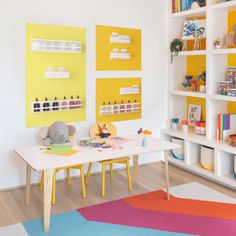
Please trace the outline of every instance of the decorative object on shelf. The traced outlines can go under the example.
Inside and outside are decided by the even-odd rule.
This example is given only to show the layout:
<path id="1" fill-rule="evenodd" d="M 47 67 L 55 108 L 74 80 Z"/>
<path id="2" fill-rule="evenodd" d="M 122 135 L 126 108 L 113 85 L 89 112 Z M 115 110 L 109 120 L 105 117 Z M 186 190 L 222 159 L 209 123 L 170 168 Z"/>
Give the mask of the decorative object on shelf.
<path id="1" fill-rule="evenodd" d="M 231 134 L 233 135 L 229 135 L 229 145 L 235 147 L 236 147 L 236 134 Z"/>
<path id="2" fill-rule="evenodd" d="M 191 82 L 191 89 L 193 92 L 197 92 L 197 83 L 196 79 L 192 79 Z"/>
<path id="3" fill-rule="evenodd" d="M 201 153 L 200 162 L 203 168 L 207 169 L 208 170 L 214 170 L 214 149 L 210 147 L 202 145 L 201 148 Z"/>
<path id="4" fill-rule="evenodd" d="M 202 85 L 200 85 L 200 92 L 205 93 L 206 93 L 206 71 L 203 72 L 203 73 L 199 75 L 196 79 L 196 81 L 198 81 L 202 80 L 204 84 Z"/>
<path id="5" fill-rule="evenodd" d="M 204 7 L 206 5 L 206 1 L 204 0 L 172 0 L 172 13 L 175 13 L 185 11 L 192 9 L 194 9 L 200 7 Z"/>
<path id="6" fill-rule="evenodd" d="M 187 50 L 187 41 L 190 40 L 194 40 L 194 50 L 200 50 L 202 49 L 201 42 L 202 39 L 206 38 L 206 20 L 201 20 L 195 19 L 193 20 L 186 20 L 184 23 L 182 38 L 183 41 L 184 39 L 184 50 Z"/>
<path id="7" fill-rule="evenodd" d="M 185 133 L 189 132 L 188 131 L 188 120 L 184 119 L 182 121 L 182 131 Z"/>
<path id="8" fill-rule="evenodd" d="M 72 95 L 70 99 L 68 101 L 64 95 L 64 100 L 58 100 L 56 96 L 55 99 L 51 101 L 48 101 L 48 98 L 46 97 L 44 102 L 39 102 L 37 98 L 36 98 L 35 102 L 32 103 L 32 111 L 33 113 L 48 112 L 52 112 L 70 110 L 80 110 L 82 107 L 82 100 L 77 95 L 77 99 L 74 99 Z"/>
<path id="9" fill-rule="evenodd" d="M 32 51 L 37 52 L 52 52 L 71 53 L 82 53 L 82 44 L 80 41 L 76 41 L 58 40 L 40 39 L 31 39 L 31 47 Z"/>
<path id="10" fill-rule="evenodd" d="M 176 130 L 178 127 L 179 122 L 179 118 L 172 118 L 171 121 L 171 125 L 172 129 Z"/>
<path id="11" fill-rule="evenodd" d="M 214 49 L 220 49 L 221 47 L 221 40 L 220 39 L 216 39 L 213 44 L 214 45 Z"/>
<path id="12" fill-rule="evenodd" d="M 236 133 L 236 114 L 219 114 L 217 117 L 217 139 L 221 141 L 228 142 L 229 140 L 229 136 Z"/>
<path id="13" fill-rule="evenodd" d="M 199 2 L 196 0 L 192 0 L 191 9 L 195 9 L 200 8 Z"/>
<path id="14" fill-rule="evenodd" d="M 224 39 L 225 43 L 225 47 L 228 48 L 236 48 L 236 24 L 234 24 L 232 30 L 233 31 L 228 32 L 225 37 Z"/>
<path id="15" fill-rule="evenodd" d="M 101 138 L 107 138 L 111 135 L 108 131 L 108 127 L 107 123 L 103 123 L 105 124 L 100 124 L 98 125 L 99 127 L 100 132 L 99 135 Z"/>
<path id="16" fill-rule="evenodd" d="M 152 131 L 145 129 L 147 130 L 143 130 L 141 127 L 137 132 L 137 134 L 141 135 L 145 135 L 145 136 L 142 140 L 142 146 L 144 147 L 148 146 L 148 142 L 146 138 L 146 136 L 148 136 L 152 134 Z"/>
<path id="17" fill-rule="evenodd" d="M 70 78 L 70 72 L 66 71 L 65 68 L 61 67 L 62 68 L 48 68 L 48 69 L 45 73 L 45 78 L 48 79 L 56 79 L 60 78 L 63 79 Z"/>
<path id="18" fill-rule="evenodd" d="M 188 117 L 189 125 L 193 127 L 195 126 L 196 121 L 200 121 L 201 119 L 201 105 L 191 104 L 189 104 L 188 115 Z"/>
<path id="19" fill-rule="evenodd" d="M 184 140 L 179 138 L 172 137 L 171 139 L 172 143 L 173 143 L 177 144 L 181 146 L 182 147 L 174 150 L 172 150 L 172 153 L 173 157 L 179 160 L 183 160 L 185 159 L 184 150 Z"/>
<path id="20" fill-rule="evenodd" d="M 195 124 L 195 133 L 201 135 L 206 135 L 206 122 L 204 121 L 196 121 Z"/>
<path id="21" fill-rule="evenodd" d="M 176 38 L 176 39 L 173 40 L 170 45 L 171 59 L 171 63 L 173 63 L 173 58 L 176 56 L 178 56 L 179 52 L 183 50 L 184 44 L 181 40 Z"/>
<path id="22" fill-rule="evenodd" d="M 191 81 L 193 78 L 193 76 L 191 75 L 185 75 L 185 79 L 186 81 L 182 83 L 183 89 L 183 91 L 187 91 L 187 88 L 190 87 L 191 87 Z"/>
<path id="23" fill-rule="evenodd" d="M 71 142 L 69 137 L 70 137 L 74 135 L 76 131 L 76 129 L 75 127 L 71 125 L 67 125 L 65 122 L 61 121 L 56 121 L 58 122 L 54 122 L 50 127 L 45 127 L 41 128 L 40 132 L 40 136 L 43 140 L 43 145 L 48 146 L 52 144 L 63 144 Z"/>

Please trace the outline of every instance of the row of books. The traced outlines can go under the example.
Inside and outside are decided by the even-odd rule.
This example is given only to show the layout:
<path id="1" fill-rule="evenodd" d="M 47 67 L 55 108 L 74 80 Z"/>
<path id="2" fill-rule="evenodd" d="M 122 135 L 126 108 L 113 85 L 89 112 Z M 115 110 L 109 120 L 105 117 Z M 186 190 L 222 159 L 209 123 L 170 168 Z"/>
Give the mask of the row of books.
<path id="1" fill-rule="evenodd" d="M 229 135 L 235 134 L 236 132 L 236 114 L 219 114 L 217 118 L 217 139 L 221 141 L 228 142 L 229 140 Z"/>
<path id="2" fill-rule="evenodd" d="M 191 9 L 191 7 L 194 2 L 198 2 L 199 6 L 202 7 L 206 5 L 205 0 L 172 0 L 172 12 L 174 13 L 184 11 Z"/>

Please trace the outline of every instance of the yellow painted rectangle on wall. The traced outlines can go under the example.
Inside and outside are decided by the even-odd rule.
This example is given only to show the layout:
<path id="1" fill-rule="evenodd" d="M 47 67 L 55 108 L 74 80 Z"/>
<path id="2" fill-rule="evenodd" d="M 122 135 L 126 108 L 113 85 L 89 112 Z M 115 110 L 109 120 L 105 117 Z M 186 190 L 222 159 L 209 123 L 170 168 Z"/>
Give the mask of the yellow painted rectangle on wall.
<path id="1" fill-rule="evenodd" d="M 104 79 L 96 79 L 96 122 L 110 122 L 130 120 L 137 119 L 141 119 L 142 109 L 142 98 L 141 93 L 142 89 L 141 84 L 141 78 L 108 78 Z M 101 115 L 100 110 L 101 106 L 106 105 L 113 105 L 115 104 L 120 107 L 121 103 L 126 104 L 130 104 L 139 103 L 140 109 L 134 112 L 128 112 L 118 113 L 106 115 Z M 129 88 L 135 85 L 139 89 L 140 93 L 134 94 L 120 94 L 120 88 Z"/>
<path id="2" fill-rule="evenodd" d="M 105 26 L 97 26 L 96 29 L 96 70 L 137 70 L 141 70 L 141 30 L 137 29 L 132 29 L 115 27 Z M 130 55 L 130 59 L 111 59 L 110 56 L 113 49 L 126 49 Z M 117 33 L 122 36 L 130 36 L 130 43 L 126 44 L 118 43 L 111 43 L 110 40 L 112 33 Z"/>
<path id="3" fill-rule="evenodd" d="M 86 46 L 86 32 L 83 28 L 37 24 L 27 24 L 26 27 L 26 127 L 32 127 L 47 126 L 58 120 L 66 122 L 73 122 L 84 121 L 86 118 L 86 111 L 85 107 L 86 103 L 86 56 L 85 52 Z M 82 110 L 65 110 L 61 111 L 33 113 L 32 110 L 32 102 L 34 102 L 36 98 L 41 102 L 45 101 L 46 96 L 48 100 L 53 101 L 55 97 L 59 100 L 63 100 L 65 95 L 68 100 L 72 95 L 75 99 L 78 95 L 82 100 Z M 33 39 L 75 41 L 80 41 L 82 44 L 82 53 L 46 52 L 32 51 L 31 44 Z M 66 79 L 45 79 L 45 73 L 50 68 L 64 68 L 70 72 L 70 77 Z"/>

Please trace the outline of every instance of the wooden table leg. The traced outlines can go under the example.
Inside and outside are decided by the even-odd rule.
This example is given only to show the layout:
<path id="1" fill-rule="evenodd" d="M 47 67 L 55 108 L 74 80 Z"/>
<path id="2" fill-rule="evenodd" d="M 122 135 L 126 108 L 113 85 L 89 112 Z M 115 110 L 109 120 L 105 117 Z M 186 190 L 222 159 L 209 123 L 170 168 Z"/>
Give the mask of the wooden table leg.
<path id="1" fill-rule="evenodd" d="M 27 207 L 29 204 L 30 194 L 31 178 L 32 169 L 31 166 L 30 167 L 27 163 L 26 178 L 26 201 L 25 203 Z"/>
<path id="2" fill-rule="evenodd" d="M 166 178 L 167 192 L 167 200 L 169 200 L 170 199 L 169 194 L 169 178 L 168 163 L 168 152 L 166 151 L 164 151 L 165 157 L 165 164 Z"/>
<path id="3" fill-rule="evenodd" d="M 51 208 L 52 190 L 52 183 L 53 173 L 56 171 L 52 169 L 49 169 L 44 171 L 44 231 L 47 232 L 49 231 L 50 225 Z"/>
<path id="4" fill-rule="evenodd" d="M 133 176 L 135 183 L 137 181 L 138 169 L 138 155 L 134 155 L 133 158 Z"/>

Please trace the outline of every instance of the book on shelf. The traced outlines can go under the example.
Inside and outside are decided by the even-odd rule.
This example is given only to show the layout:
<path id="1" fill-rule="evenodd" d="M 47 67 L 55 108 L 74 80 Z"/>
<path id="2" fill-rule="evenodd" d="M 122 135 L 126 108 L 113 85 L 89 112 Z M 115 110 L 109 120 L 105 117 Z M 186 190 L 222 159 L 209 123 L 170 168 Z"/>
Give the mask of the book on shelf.
<path id="1" fill-rule="evenodd" d="M 172 13 L 175 13 L 183 11 L 190 10 L 192 5 L 192 3 L 197 1 L 200 7 L 204 7 L 206 4 L 206 0 L 172 0 Z"/>
<path id="2" fill-rule="evenodd" d="M 217 117 L 217 138 L 218 140 L 226 142 L 229 141 L 229 135 L 235 134 L 236 132 L 236 114 L 219 114 Z"/>

